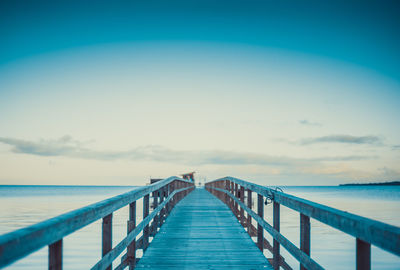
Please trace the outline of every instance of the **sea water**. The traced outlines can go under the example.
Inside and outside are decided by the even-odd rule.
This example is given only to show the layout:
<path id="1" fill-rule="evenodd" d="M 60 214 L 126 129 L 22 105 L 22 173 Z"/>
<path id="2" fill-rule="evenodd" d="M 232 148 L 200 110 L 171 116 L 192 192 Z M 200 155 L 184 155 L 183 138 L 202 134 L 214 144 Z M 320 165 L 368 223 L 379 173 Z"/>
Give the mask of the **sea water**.
<path id="1" fill-rule="evenodd" d="M 284 192 L 295 196 L 351 213 L 383 222 L 400 227 L 400 186 L 313 186 L 293 187 L 281 187 Z M 327 269 L 355 269 L 356 261 L 356 242 L 355 238 L 318 221 L 311 219 L 311 257 L 322 266 Z M 300 214 L 286 207 L 280 206 L 280 230 L 282 234 L 298 247 L 300 246 Z M 372 246 L 371 253 L 372 269 L 381 269 L 389 270 L 400 269 L 400 258 L 379 248 Z M 298 269 L 298 263 L 281 245 L 281 254 L 293 269 Z M 266 219 L 272 226 L 273 222 L 273 207 L 270 203 L 264 210 Z M 265 252 L 266 257 L 273 257 L 269 252 Z M 267 237 L 272 242 L 272 237 Z"/>
<path id="2" fill-rule="evenodd" d="M 136 187 L 106 186 L 0 186 L 0 234 L 6 233 L 90 204 L 135 189 Z M 377 220 L 394 225 L 400 226 L 400 187 L 384 186 L 317 186 L 297 187 L 282 187 L 284 192 L 345 211 Z M 326 269 L 355 269 L 355 238 L 319 222 L 311 218 L 311 257 Z M 63 243 L 63 257 L 64 269 L 89 269 L 101 258 L 101 219 L 64 238 Z M 285 207 L 281 205 L 281 233 L 299 247 L 299 213 Z M 5 268 L 9 270 L 16 269 L 47 269 L 48 248 L 45 247 Z M 372 269 L 400 269 L 400 258 L 372 245 Z M 113 213 L 113 247 L 126 236 L 126 224 L 128 217 L 128 206 Z M 294 269 L 298 269 L 298 262 L 281 246 L 281 254 Z M 265 218 L 272 225 L 272 205 L 265 205 Z M 142 200 L 137 202 L 137 223 L 142 219 Z M 265 255 L 271 257 L 270 253 L 266 250 Z M 114 266 L 118 265 L 119 260 L 115 260 Z M 268 240 L 272 240 L 265 231 Z"/>

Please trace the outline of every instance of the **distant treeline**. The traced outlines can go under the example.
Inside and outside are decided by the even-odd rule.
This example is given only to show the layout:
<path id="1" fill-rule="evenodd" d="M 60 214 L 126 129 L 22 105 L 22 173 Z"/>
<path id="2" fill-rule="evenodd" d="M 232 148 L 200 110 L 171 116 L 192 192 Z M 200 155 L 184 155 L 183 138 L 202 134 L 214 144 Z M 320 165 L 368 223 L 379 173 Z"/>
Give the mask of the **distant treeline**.
<path id="1" fill-rule="evenodd" d="M 365 186 L 369 185 L 376 186 L 396 186 L 400 185 L 400 181 L 391 181 L 393 182 L 388 182 L 372 183 L 356 183 L 342 184 L 338 185 L 341 186 L 360 186 L 358 185 Z"/>

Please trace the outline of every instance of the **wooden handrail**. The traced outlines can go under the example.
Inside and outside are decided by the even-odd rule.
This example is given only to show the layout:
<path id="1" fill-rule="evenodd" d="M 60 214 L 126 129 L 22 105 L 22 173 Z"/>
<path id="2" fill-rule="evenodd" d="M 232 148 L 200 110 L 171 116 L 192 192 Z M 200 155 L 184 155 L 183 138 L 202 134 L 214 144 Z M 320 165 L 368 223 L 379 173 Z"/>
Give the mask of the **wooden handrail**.
<path id="1" fill-rule="evenodd" d="M 242 209 L 243 209 L 253 217 L 259 225 L 269 233 L 270 233 L 272 237 L 285 247 L 295 258 L 309 269 L 316 269 L 320 270 L 324 268 L 321 266 L 298 248 L 286 238 L 282 234 L 276 230 L 267 222 L 256 213 L 249 208 L 242 202 L 228 191 L 218 188 L 213 188 L 211 189 L 225 193 L 238 203 Z"/>
<path id="2" fill-rule="evenodd" d="M 103 238 L 104 236 L 104 227 L 105 217 L 112 215 L 113 212 L 136 201 L 141 198 L 147 196 L 151 193 L 167 187 L 174 186 L 168 191 L 169 199 L 156 208 L 160 210 L 165 207 L 171 207 L 171 198 L 181 199 L 176 197 L 183 192 L 185 196 L 189 189 L 194 187 L 194 182 L 173 176 L 150 185 L 137 188 L 131 191 L 125 193 L 58 216 L 44 221 L 0 236 L 0 267 L 6 266 L 34 252 L 47 245 L 49 246 L 49 269 L 61 269 L 59 265 L 61 260 L 60 255 L 62 251 L 62 238 L 87 225 L 99 219 L 103 218 Z M 174 185 L 178 182 L 186 186 L 178 191 Z M 153 215 L 154 210 L 146 219 L 150 222 L 157 212 Z M 105 256 L 112 251 L 104 252 Z"/>
<path id="3" fill-rule="evenodd" d="M 278 270 L 279 254 L 279 244 L 281 244 L 301 263 L 302 269 L 320 269 L 318 264 L 314 264 L 310 259 L 310 227 L 309 218 L 313 218 L 317 220 L 352 236 L 356 237 L 357 249 L 357 269 L 370 269 L 365 265 L 370 265 L 370 244 L 374 245 L 400 257 L 400 228 L 333 208 L 297 197 L 266 187 L 232 177 L 225 177 L 206 183 L 206 188 L 228 204 L 236 214 L 238 213 L 235 205 L 238 205 L 257 221 L 259 225 L 273 236 L 274 240 L 274 268 Z M 300 249 L 293 244 L 279 233 L 279 205 L 281 204 L 300 213 L 300 233 L 301 245 Z M 249 193 L 254 192 L 272 201 L 274 205 L 274 226 L 269 225 L 266 221 L 244 204 L 243 200 L 237 196 L 237 186 L 246 189 Z M 225 199 L 227 194 L 230 199 Z M 259 243 L 259 247 L 264 245 Z M 234 190 L 230 187 L 235 186 Z"/>
<path id="4" fill-rule="evenodd" d="M 193 187 L 181 188 L 183 189 L 176 190 L 169 195 L 163 203 L 162 203 L 155 209 L 145 218 L 142 221 L 137 227 L 133 230 L 110 251 L 94 266 L 90 270 L 101 270 L 106 269 L 106 267 L 112 263 L 127 247 L 144 228 L 144 227 L 148 225 L 151 221 L 161 210 L 176 194 L 189 189 Z"/>

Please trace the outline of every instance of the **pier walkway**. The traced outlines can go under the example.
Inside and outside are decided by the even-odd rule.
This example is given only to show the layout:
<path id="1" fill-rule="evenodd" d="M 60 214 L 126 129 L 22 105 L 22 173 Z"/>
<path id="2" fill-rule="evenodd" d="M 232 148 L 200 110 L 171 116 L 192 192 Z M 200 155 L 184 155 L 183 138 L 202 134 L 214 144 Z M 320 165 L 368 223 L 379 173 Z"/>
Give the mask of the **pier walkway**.
<path id="1" fill-rule="evenodd" d="M 240 224 L 230 209 L 226 205 L 204 189 L 198 188 L 185 197 L 180 203 L 175 206 L 165 223 L 161 228 L 136 266 L 137 269 L 254 269 L 272 269 L 272 267 L 261 251 L 257 247 L 243 227 Z"/>
<path id="2" fill-rule="evenodd" d="M 101 257 L 90 270 L 155 269 L 257 269 L 292 270 L 294 265 L 288 265 L 280 250 L 284 247 L 298 262 L 301 270 L 321 270 L 326 269 L 311 257 L 311 218 L 353 237 L 355 241 L 356 270 L 371 270 L 371 246 L 373 245 L 400 257 L 400 227 L 394 226 L 339 210 L 284 193 L 278 188 L 273 189 L 232 177 L 225 177 L 206 183 L 204 189 L 196 187 L 192 177 L 181 178 L 172 176 L 145 186 L 139 187 L 125 193 L 69 212 L 41 222 L 0 236 L 0 268 L 5 267 L 48 245 L 48 270 L 63 270 L 63 238 L 98 220 L 102 220 L 101 229 Z M 297 246 L 280 232 L 280 211 L 281 205 L 299 214 L 298 225 L 300 242 Z M 117 244 L 113 243 L 113 212 L 128 206 L 127 227 L 127 235 Z M 273 215 L 272 225 L 264 219 L 264 210 L 267 204 Z M 270 243 L 265 236 L 265 232 L 273 237 Z M 264 255 L 264 250 L 273 258 L 267 259 Z M 137 210 L 142 210 L 143 215 L 137 217 Z"/>

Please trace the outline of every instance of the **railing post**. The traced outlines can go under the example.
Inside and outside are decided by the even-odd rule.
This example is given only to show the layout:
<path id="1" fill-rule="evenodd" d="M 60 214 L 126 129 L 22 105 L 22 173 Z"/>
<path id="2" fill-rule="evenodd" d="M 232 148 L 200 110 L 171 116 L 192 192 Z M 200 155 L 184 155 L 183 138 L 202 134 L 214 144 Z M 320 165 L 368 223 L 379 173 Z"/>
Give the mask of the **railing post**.
<path id="1" fill-rule="evenodd" d="M 359 270 L 370 270 L 371 268 L 371 247 L 370 243 L 364 241 L 358 238 L 356 238 L 356 269 Z"/>
<path id="2" fill-rule="evenodd" d="M 183 193 L 181 192 L 177 193 L 179 194 L 179 201 L 181 201 L 183 197 Z M 179 181 L 178 184 L 178 189 L 181 189 L 183 185 L 183 183 Z"/>
<path id="3" fill-rule="evenodd" d="M 242 225 L 243 227 L 245 223 L 244 210 L 241 206 L 240 208 L 240 221 Z M 244 187 L 242 186 L 240 186 L 240 200 L 243 204 L 244 202 Z"/>
<path id="4" fill-rule="evenodd" d="M 168 202 L 160 211 L 159 217 L 159 221 L 158 225 L 160 228 L 163 223 L 164 215 L 166 213 L 168 205 Z M 164 185 L 164 187 L 160 189 L 160 205 L 164 200 L 164 198 L 167 186 L 166 188 Z"/>
<path id="5" fill-rule="evenodd" d="M 238 185 L 239 184 L 235 183 L 234 188 L 234 194 L 236 198 L 240 197 L 238 195 L 239 192 Z M 238 204 L 235 200 L 234 207 L 234 211 L 235 209 L 234 213 L 237 218 L 238 218 L 239 212 L 238 208 Z"/>
<path id="6" fill-rule="evenodd" d="M 127 261 L 129 268 L 129 270 L 133 270 L 135 268 L 136 260 L 136 239 L 134 239 L 128 247 L 127 250 Z M 129 234 L 136 226 L 136 201 L 129 204 L 129 216 L 127 233 Z"/>
<path id="7" fill-rule="evenodd" d="M 225 193 L 221 191 L 220 193 L 220 197 L 222 202 L 225 202 L 225 196 L 226 198 L 225 194 L 226 195 Z M 225 181 L 220 181 L 220 183 L 219 188 L 221 189 L 225 189 Z"/>
<path id="8" fill-rule="evenodd" d="M 159 220 L 159 217 L 160 213 L 158 213 L 154 218 L 152 225 L 152 230 L 151 235 L 154 236 L 157 232 Z M 158 206 L 159 190 L 156 190 L 153 194 L 153 210 L 157 208 Z"/>
<path id="9" fill-rule="evenodd" d="M 143 250 L 144 252 L 147 248 L 149 243 L 149 225 L 146 225 L 143 230 Z M 149 214 L 149 194 L 148 194 L 143 197 L 143 219 L 145 219 Z"/>
<path id="10" fill-rule="evenodd" d="M 301 213 L 300 214 L 300 249 L 305 253 L 308 255 L 310 255 L 310 218 L 307 216 Z M 302 270 L 306 270 L 306 268 L 302 265 L 300 265 L 300 269 Z"/>
<path id="11" fill-rule="evenodd" d="M 233 182 L 229 181 L 229 191 L 233 196 L 234 194 L 234 186 Z M 234 207 L 234 201 L 231 197 L 229 200 L 229 206 L 232 212 L 235 212 L 233 211 Z"/>
<path id="12" fill-rule="evenodd" d="M 247 190 L 247 204 L 248 208 L 252 209 L 252 191 L 248 189 Z M 251 235 L 251 227 L 252 219 L 250 214 L 248 212 L 247 214 L 247 229 L 250 235 Z"/>
<path id="13" fill-rule="evenodd" d="M 176 194 L 176 195 L 178 199 L 176 201 L 177 204 L 181 199 L 181 195 L 182 196 L 180 192 Z M 176 188 L 177 190 L 181 188 L 181 182 L 177 181 L 176 182 Z"/>
<path id="14" fill-rule="evenodd" d="M 59 240 L 53 243 L 48 246 L 49 248 L 48 268 L 50 270 L 62 270 L 62 239 Z"/>
<path id="15" fill-rule="evenodd" d="M 178 181 L 176 181 L 175 185 L 175 189 L 178 190 L 180 189 L 180 182 Z M 177 199 L 175 205 L 180 201 L 181 195 L 180 193 L 177 193 L 176 196 Z"/>
<path id="16" fill-rule="evenodd" d="M 188 194 L 189 190 L 185 190 L 184 192 L 184 196 L 185 198 Z M 185 188 L 189 186 L 189 184 L 185 182 L 184 185 Z"/>
<path id="17" fill-rule="evenodd" d="M 171 202 L 171 204 L 168 213 L 169 214 L 174 207 L 176 203 L 176 198 L 177 194 L 176 194 L 172 197 Z M 175 191 L 176 184 L 176 180 L 175 180 L 173 181 L 172 181 L 171 185 L 171 189 L 169 191 L 169 195 L 171 195 L 171 193 Z"/>
<path id="18" fill-rule="evenodd" d="M 279 270 L 280 260 L 280 245 L 278 241 L 274 239 L 273 242 L 273 264 L 274 270 Z M 279 232 L 280 230 L 280 204 L 274 201 L 273 204 L 273 226 L 275 230 Z"/>
<path id="19" fill-rule="evenodd" d="M 257 228 L 257 245 L 259 249 L 263 252 L 264 243 L 263 242 L 264 238 L 263 235 L 263 228 L 260 223 L 258 223 Z M 263 220 L 264 216 L 264 203 L 263 196 L 260 194 L 258 194 L 257 199 L 258 213 L 257 213 Z"/>
<path id="20" fill-rule="evenodd" d="M 164 189 L 163 196 L 163 200 L 167 198 L 170 195 L 171 191 L 172 188 L 171 183 L 167 185 Z M 170 210 L 169 210 L 171 206 L 171 200 L 169 201 L 168 202 L 165 207 L 164 218 L 163 222 L 165 221 L 166 217 L 167 217 Z"/>
<path id="21" fill-rule="evenodd" d="M 112 213 L 103 218 L 102 223 L 102 256 L 104 257 L 112 248 Z M 106 269 L 106 270 L 110 270 L 112 269 L 112 265 L 109 265 Z"/>
<path id="22" fill-rule="evenodd" d="M 224 193 L 224 201 L 227 206 L 229 206 L 229 197 L 227 193 Z M 227 191 L 229 191 L 229 187 L 228 183 L 229 184 L 228 180 L 225 180 L 224 183 L 224 189 Z"/>
<path id="23" fill-rule="evenodd" d="M 168 186 L 168 187 L 165 191 L 165 198 L 169 197 L 170 195 L 173 191 L 173 182 L 171 182 Z M 173 199 L 175 198 L 171 198 L 171 199 L 172 200 L 168 201 L 168 204 L 167 211 L 165 216 L 167 217 L 169 214 L 171 210 L 173 203 Z"/>

